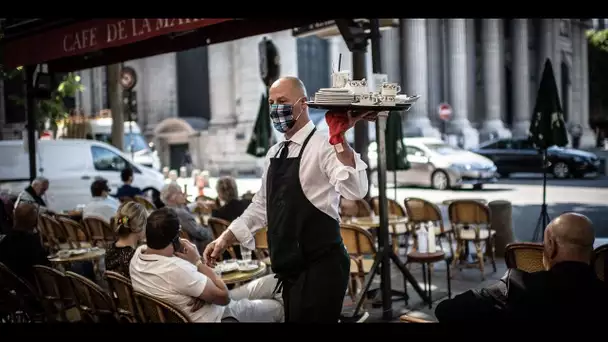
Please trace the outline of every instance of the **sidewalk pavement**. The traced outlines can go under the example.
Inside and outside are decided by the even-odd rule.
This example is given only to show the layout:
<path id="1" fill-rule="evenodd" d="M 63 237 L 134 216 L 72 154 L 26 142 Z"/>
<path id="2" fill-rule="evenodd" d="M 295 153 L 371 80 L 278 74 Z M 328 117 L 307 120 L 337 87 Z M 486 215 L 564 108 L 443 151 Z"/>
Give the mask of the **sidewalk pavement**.
<path id="1" fill-rule="evenodd" d="M 408 313 L 418 318 L 430 320 L 436 320 L 434 314 L 434 310 L 438 303 L 447 298 L 446 264 L 442 262 L 436 263 L 431 276 L 432 280 L 431 284 L 433 305 L 431 309 L 422 300 L 414 290 L 410 284 L 408 284 L 408 293 L 410 297 L 407 308 L 402 300 L 393 302 L 393 319 L 389 322 L 399 322 L 399 318 L 401 314 Z M 452 278 L 451 283 L 452 297 L 473 288 L 482 288 L 498 282 L 505 273 L 507 269 L 503 259 L 497 259 L 497 272 L 493 272 L 491 264 L 488 260 L 485 264 L 485 280 L 481 280 L 481 273 L 479 269 L 475 268 L 464 269 L 460 271 L 452 269 Z M 382 308 L 373 308 L 370 300 L 364 305 L 365 309 L 371 315 L 365 323 L 374 323 L 387 322 L 382 319 Z M 403 278 L 396 266 L 392 265 L 391 269 L 392 289 L 403 291 Z M 414 277 L 418 280 L 421 287 L 423 286 L 421 267 L 419 264 L 410 264 L 410 271 Z M 345 300 L 343 311 L 345 315 L 353 312 L 356 304 L 347 296 Z M 378 274 L 372 284 L 372 289 L 377 289 L 380 285 L 380 277 Z"/>

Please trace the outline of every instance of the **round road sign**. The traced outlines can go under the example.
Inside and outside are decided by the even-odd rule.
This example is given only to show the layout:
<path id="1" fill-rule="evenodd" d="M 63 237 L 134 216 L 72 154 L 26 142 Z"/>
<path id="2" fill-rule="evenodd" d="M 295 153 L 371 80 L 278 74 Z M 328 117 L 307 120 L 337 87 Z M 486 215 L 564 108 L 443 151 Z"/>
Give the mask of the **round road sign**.
<path id="1" fill-rule="evenodd" d="M 440 119 L 441 119 L 446 121 L 450 119 L 452 115 L 452 109 L 450 105 L 446 103 L 444 103 L 439 105 L 438 112 Z"/>

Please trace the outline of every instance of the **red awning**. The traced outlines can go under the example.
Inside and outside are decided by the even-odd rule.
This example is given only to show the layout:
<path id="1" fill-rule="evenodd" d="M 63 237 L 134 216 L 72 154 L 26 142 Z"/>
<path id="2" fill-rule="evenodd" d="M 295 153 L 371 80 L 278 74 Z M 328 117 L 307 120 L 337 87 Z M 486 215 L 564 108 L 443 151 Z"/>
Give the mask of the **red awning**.
<path id="1" fill-rule="evenodd" d="M 5 42 L 5 65 L 10 68 L 25 65 L 39 64 L 66 57 L 85 54 L 108 48 L 116 47 L 149 39 L 162 35 L 194 30 L 203 27 L 227 21 L 233 19 L 208 19 L 148 18 L 134 18 L 130 19 L 99 19 L 82 22 Z"/>
<path id="2" fill-rule="evenodd" d="M 72 24 L 47 31 L 3 41 L 4 49 L 4 65 L 9 68 L 45 63 L 49 64 L 49 68 L 54 71 L 73 71 L 171 52 L 178 51 L 291 28 L 312 23 L 313 19 L 214 19 L 138 18 L 136 19 L 96 19 Z"/>

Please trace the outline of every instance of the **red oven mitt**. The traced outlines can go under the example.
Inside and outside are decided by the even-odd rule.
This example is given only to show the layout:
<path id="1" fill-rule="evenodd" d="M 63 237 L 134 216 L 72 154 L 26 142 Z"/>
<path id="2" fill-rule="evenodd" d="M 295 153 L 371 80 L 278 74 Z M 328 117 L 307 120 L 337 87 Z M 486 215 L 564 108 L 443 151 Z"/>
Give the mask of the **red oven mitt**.
<path id="1" fill-rule="evenodd" d="M 349 120 L 348 116 L 345 112 L 329 111 L 325 114 L 325 118 L 329 129 L 329 141 L 331 145 L 336 145 L 340 144 L 344 142 L 344 134 L 349 128 Z"/>

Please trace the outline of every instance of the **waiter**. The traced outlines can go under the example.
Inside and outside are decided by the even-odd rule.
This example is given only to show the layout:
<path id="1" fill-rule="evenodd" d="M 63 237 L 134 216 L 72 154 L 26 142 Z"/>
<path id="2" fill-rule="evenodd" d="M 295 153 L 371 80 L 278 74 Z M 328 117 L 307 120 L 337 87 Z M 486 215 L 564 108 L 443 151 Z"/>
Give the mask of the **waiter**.
<path id="1" fill-rule="evenodd" d="M 346 142 L 342 143 L 343 151 L 338 153 L 328 141 L 328 137 L 318 132 L 309 117 L 305 85 L 296 77 L 284 77 L 273 83 L 269 91 L 270 115 L 275 129 L 284 134 L 286 140 L 271 147 L 267 155 L 261 187 L 244 213 L 232 223 L 220 237 L 208 245 L 204 253 L 205 261 L 212 266 L 226 248 L 237 242 L 249 249 L 255 249 L 254 233 L 263 227 L 268 226 L 268 239 L 272 268 L 279 280 L 277 289 L 282 288 L 286 322 L 320 322 L 335 323 L 339 321 L 350 272 L 350 260 L 342 241 L 339 223 L 339 196 L 352 200 L 362 199 L 368 191 L 367 166 Z M 349 128 L 358 120 L 351 120 Z"/>

